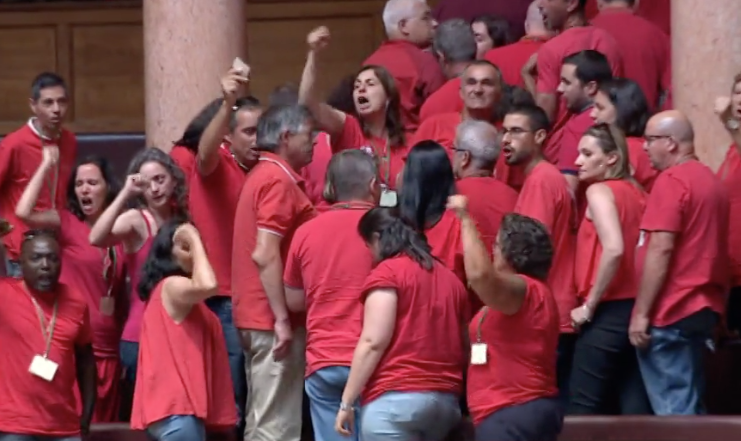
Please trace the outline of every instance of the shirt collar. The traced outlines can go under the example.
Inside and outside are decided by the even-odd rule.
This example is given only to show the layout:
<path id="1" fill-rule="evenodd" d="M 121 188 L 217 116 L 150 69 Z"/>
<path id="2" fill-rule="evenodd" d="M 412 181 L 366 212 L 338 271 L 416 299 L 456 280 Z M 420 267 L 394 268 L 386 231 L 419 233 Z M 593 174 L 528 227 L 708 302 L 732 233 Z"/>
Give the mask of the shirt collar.
<path id="1" fill-rule="evenodd" d="M 48 141 L 54 141 L 54 139 L 46 136 L 39 132 L 33 122 L 38 118 L 35 117 L 30 117 L 27 123 L 28 127 L 32 130 L 34 134 L 43 140 Z"/>
<path id="2" fill-rule="evenodd" d="M 298 185 L 303 186 L 304 182 L 303 178 L 285 161 L 285 159 L 271 152 L 261 152 L 260 156 L 259 161 L 264 162 L 269 162 L 274 164 L 278 166 Z"/>

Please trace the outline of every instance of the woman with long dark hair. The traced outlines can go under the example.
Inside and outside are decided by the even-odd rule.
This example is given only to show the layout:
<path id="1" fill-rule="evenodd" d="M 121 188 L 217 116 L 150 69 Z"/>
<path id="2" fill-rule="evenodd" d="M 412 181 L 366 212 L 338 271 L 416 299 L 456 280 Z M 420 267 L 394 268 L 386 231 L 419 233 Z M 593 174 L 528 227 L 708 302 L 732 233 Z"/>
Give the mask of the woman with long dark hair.
<path id="1" fill-rule="evenodd" d="M 556 364 L 559 335 L 559 312 L 554 296 L 546 282 L 552 261 L 553 248 L 548 232 L 543 224 L 526 216 L 510 213 L 503 218 L 495 245 L 493 261 L 479 236 L 475 223 L 467 212 L 467 199 L 463 196 L 453 196 L 448 204 L 462 220 L 461 237 L 463 244 L 466 273 L 470 287 L 485 305 L 474 317 L 469 326 L 469 337 L 471 344 L 470 363 L 467 376 L 467 402 L 475 428 L 476 441 L 520 441 L 525 440 L 556 441 L 562 428 L 563 416 L 556 383 Z"/>
<path id="2" fill-rule="evenodd" d="M 72 287 L 86 299 L 90 315 L 93 340 L 93 348 L 98 375 L 96 404 L 94 409 L 93 422 L 100 423 L 118 421 L 120 367 L 119 356 L 119 342 L 128 303 L 125 290 L 125 274 L 123 250 L 120 245 L 110 246 L 104 249 L 94 247 L 87 241 L 91 227 L 106 208 L 115 199 L 120 187 L 107 160 L 95 156 L 82 159 L 73 170 L 67 189 L 67 208 L 41 211 L 34 210 L 40 194 L 58 160 L 58 147 L 47 146 L 42 149 L 42 162 L 28 184 L 16 207 L 15 215 L 32 229 L 49 229 L 57 231 L 63 265 L 59 281 Z"/>
<path id="3" fill-rule="evenodd" d="M 339 433 L 346 435 L 351 433 L 355 416 L 353 405 L 359 397 L 361 402 L 361 439 L 365 441 L 385 441 L 389 439 L 419 439 L 433 441 L 445 439 L 449 431 L 457 425 L 461 417 L 459 402 L 463 386 L 464 336 L 460 333 L 470 316 L 466 289 L 457 277 L 434 257 L 423 235 L 409 226 L 388 209 L 379 207 L 369 211 L 360 220 L 358 232 L 373 253 L 375 267 L 368 276 L 361 292 L 361 300 L 364 304 L 362 331 L 353 356 L 348 380 L 344 390 L 335 426 Z"/>
<path id="4" fill-rule="evenodd" d="M 582 305 L 570 312 L 574 327 L 580 331 L 576 342 L 570 385 L 569 413 L 598 415 L 615 413 L 628 414 L 652 414 L 651 409 L 639 369 L 635 349 L 628 339 L 628 330 L 639 283 L 634 266 L 635 254 L 640 234 L 640 225 L 646 205 L 647 194 L 631 176 L 626 140 L 619 127 L 599 125 L 589 129 L 581 139 L 576 164 L 580 181 L 586 185 L 587 210 L 578 231 L 575 264 L 575 279 L 578 297 L 582 299 Z"/>
<path id="5" fill-rule="evenodd" d="M 132 289 L 129 295 L 130 306 L 121 339 L 121 361 L 125 370 L 124 377 L 132 386 L 136 376 L 136 367 L 140 326 L 141 319 L 144 309 L 144 304 L 135 293 L 135 288 L 138 284 L 141 268 L 146 258 L 154 236 L 157 232 L 160 225 L 172 218 L 188 218 L 185 178 L 182 171 L 166 153 L 156 148 L 146 148 L 135 156 L 130 164 L 127 178 L 123 189 L 96 221 L 89 234 L 90 243 L 94 246 L 104 248 L 121 244 L 124 251 L 130 285 Z M 130 204 L 135 207 L 127 209 Z"/>
<path id="6" fill-rule="evenodd" d="M 591 115 L 597 124 L 605 124 L 614 125 L 621 129 L 627 138 L 627 144 L 632 175 L 645 190 L 649 192 L 658 173 L 651 165 L 650 159 L 644 149 L 644 133 L 650 114 L 648 103 L 639 85 L 630 79 L 616 78 L 601 83 L 594 99 L 594 104 Z"/>
<path id="7" fill-rule="evenodd" d="M 363 66 L 355 76 L 353 96 L 357 117 L 336 109 L 320 101 L 317 96 L 318 60 L 321 51 L 328 46 L 330 38 L 329 30 L 323 26 L 312 31 L 307 38 L 309 52 L 301 81 L 299 102 L 310 109 L 320 129 L 326 131 L 330 136 L 332 147 L 335 152 L 346 149 L 362 149 L 376 158 L 379 168 L 380 177 L 385 190 L 381 205 L 394 206 L 396 197 L 394 192 L 396 177 L 403 167 L 407 150 L 406 139 L 401 119 L 399 93 L 392 77 L 387 70 L 379 66 Z"/>
<path id="8" fill-rule="evenodd" d="M 140 348 L 131 422 L 132 429 L 146 430 L 156 441 L 206 441 L 206 430 L 232 431 L 237 421 L 237 415 L 226 345 L 219 319 L 203 302 L 218 293 L 218 284 L 199 234 L 193 225 L 174 218 L 162 225 L 152 242 L 151 249 L 143 266 L 137 288 L 139 297 L 146 305 L 141 324 Z"/>

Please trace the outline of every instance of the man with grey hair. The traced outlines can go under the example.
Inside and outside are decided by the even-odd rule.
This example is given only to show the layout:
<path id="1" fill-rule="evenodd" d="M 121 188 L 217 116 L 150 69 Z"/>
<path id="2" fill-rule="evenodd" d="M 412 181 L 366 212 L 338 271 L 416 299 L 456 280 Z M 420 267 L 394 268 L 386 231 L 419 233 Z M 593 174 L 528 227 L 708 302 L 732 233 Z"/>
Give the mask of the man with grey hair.
<path id="1" fill-rule="evenodd" d="M 288 312 L 283 282 L 283 268 L 287 250 L 297 228 L 317 214 L 303 189 L 303 180 L 298 172 L 312 160 L 312 120 L 307 109 L 298 105 L 287 105 L 268 108 L 259 119 L 257 129 L 257 146 L 262 152 L 257 164 L 246 177 L 236 210 L 232 250 L 232 293 L 234 324 L 238 328 L 245 355 L 245 369 L 250 393 L 245 410 L 246 420 L 245 439 L 260 441 L 276 440 L 299 441 L 301 436 L 303 391 L 305 352 L 304 316 Z"/>
<path id="2" fill-rule="evenodd" d="M 307 302 L 312 305 L 307 316 L 307 333 L 312 336 L 306 351 L 314 356 L 308 362 L 305 387 L 309 400 L 315 439 L 323 441 L 351 441 L 359 439 L 357 427 L 352 428 L 353 435 L 347 438 L 334 430 L 337 411 L 343 408 L 342 396 L 348 377 L 355 347 L 361 333 L 363 306 L 358 300 L 365 280 L 372 268 L 372 258 L 366 245 L 357 232 L 359 222 L 363 215 L 379 203 L 381 189 L 375 160 L 361 150 L 353 149 L 335 154 L 330 161 L 327 173 L 325 197 L 332 204 L 332 209 L 301 226 L 296 232 L 287 258 L 284 278 L 287 303 L 292 310 L 305 311 Z M 352 412 L 355 403 L 346 403 L 348 411 Z"/>
<path id="3" fill-rule="evenodd" d="M 469 23 L 461 19 L 452 19 L 442 23 L 437 27 L 433 41 L 433 49 L 437 55 L 446 77 L 451 78 L 459 77 L 463 71 L 476 57 L 476 43 L 474 34 Z"/>
<path id="4" fill-rule="evenodd" d="M 456 186 L 459 194 L 467 196 L 470 215 L 476 223 L 482 240 L 488 251 L 492 252 L 501 221 L 505 214 L 513 212 L 518 196 L 517 192 L 507 185 L 493 177 L 493 172 L 501 150 L 501 137 L 493 125 L 485 121 L 470 119 L 462 122 L 457 127 L 453 149 L 454 153 L 452 162 L 454 174 L 458 180 Z"/>
<path id="5" fill-rule="evenodd" d="M 425 0 L 388 0 L 383 11 L 383 20 L 388 38 L 373 54 L 364 61 L 363 65 L 375 65 L 384 67 L 393 77 L 400 95 L 402 124 L 407 131 L 414 131 L 418 127 L 420 109 L 425 100 L 445 82 L 445 77 L 435 57 L 425 49 L 430 47 L 434 33 L 437 24 L 431 16 L 430 8 Z"/>

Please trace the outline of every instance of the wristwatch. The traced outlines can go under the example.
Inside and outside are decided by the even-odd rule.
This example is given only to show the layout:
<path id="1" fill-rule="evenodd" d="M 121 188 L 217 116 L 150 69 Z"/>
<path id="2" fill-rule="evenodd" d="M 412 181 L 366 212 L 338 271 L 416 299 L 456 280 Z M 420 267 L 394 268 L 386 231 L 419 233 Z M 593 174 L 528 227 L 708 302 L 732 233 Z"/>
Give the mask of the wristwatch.
<path id="1" fill-rule="evenodd" d="M 340 405 L 340 410 L 343 411 L 349 411 L 353 410 L 353 406 L 343 402 L 341 402 Z"/>
<path id="2" fill-rule="evenodd" d="M 741 123 L 736 119 L 731 118 L 727 120 L 725 125 L 728 130 L 734 131 L 738 130 L 741 126 Z"/>

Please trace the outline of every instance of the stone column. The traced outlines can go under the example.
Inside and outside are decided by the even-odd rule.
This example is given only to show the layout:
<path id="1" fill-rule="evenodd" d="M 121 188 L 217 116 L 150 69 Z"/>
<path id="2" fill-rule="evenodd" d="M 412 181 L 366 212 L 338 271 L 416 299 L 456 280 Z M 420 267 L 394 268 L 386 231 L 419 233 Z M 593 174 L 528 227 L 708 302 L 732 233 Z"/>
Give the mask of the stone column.
<path id="1" fill-rule="evenodd" d="M 713 111 L 714 102 L 716 97 L 729 94 L 733 77 L 741 70 L 741 11 L 738 0 L 672 0 L 672 48 L 673 102 L 675 107 L 686 113 L 693 123 L 696 134 L 696 145 L 697 153 L 701 160 L 715 170 L 719 167 L 724 158 L 730 138 Z"/>
<path id="2" fill-rule="evenodd" d="M 146 121 L 146 135 L 148 145 L 158 147 L 169 152 L 173 141 L 179 139 L 186 126 L 199 110 L 211 100 L 220 96 L 219 78 L 228 70 L 235 56 L 246 57 L 245 14 L 246 0 L 143 0 L 143 9 Z"/>

